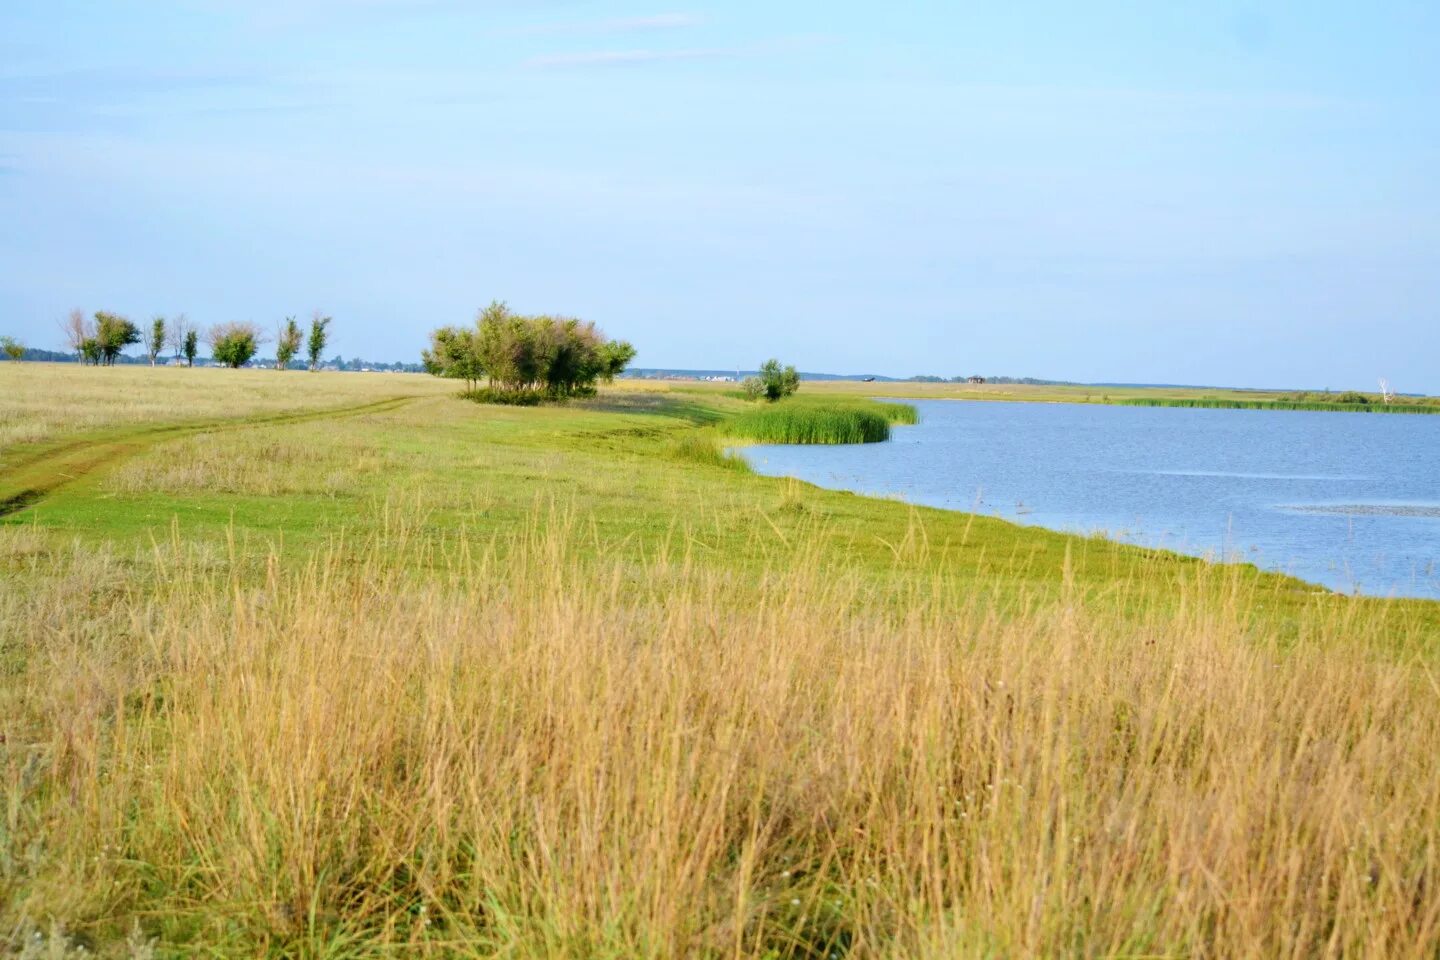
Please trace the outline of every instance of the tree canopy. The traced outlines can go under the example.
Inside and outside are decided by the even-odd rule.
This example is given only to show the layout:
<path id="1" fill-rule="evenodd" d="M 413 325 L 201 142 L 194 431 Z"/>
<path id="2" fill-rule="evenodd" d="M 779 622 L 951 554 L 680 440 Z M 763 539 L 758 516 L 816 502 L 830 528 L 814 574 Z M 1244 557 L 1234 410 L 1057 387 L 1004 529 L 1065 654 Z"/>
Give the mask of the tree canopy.
<path id="1" fill-rule="evenodd" d="M 782 366 L 779 360 L 771 358 L 764 363 L 760 368 L 758 377 L 748 378 L 743 385 L 747 395 L 754 400 L 762 396 L 772 402 L 794 394 L 799 388 L 799 376 L 794 366 Z"/>
<path id="2" fill-rule="evenodd" d="M 155 316 L 148 330 L 142 335 L 147 358 L 151 366 L 156 365 L 157 360 L 167 341 L 167 322 L 164 316 Z"/>
<path id="3" fill-rule="evenodd" d="M 332 317 L 324 315 L 322 311 L 317 310 L 313 313 L 307 341 L 308 367 L 311 372 L 318 370 L 322 353 L 327 345 L 329 337 L 328 330 L 329 325 L 332 321 Z"/>
<path id="4" fill-rule="evenodd" d="M 94 316 L 93 348 L 87 350 L 82 343 L 82 352 L 88 357 L 93 355 L 101 363 L 107 366 L 113 365 L 125 347 L 141 342 L 141 333 L 135 324 L 123 316 L 99 310 Z"/>
<path id="5" fill-rule="evenodd" d="M 215 361 L 232 368 L 239 368 L 249 362 L 254 356 L 262 339 L 255 324 L 241 322 L 220 323 L 211 328 L 209 339 Z"/>
<path id="6" fill-rule="evenodd" d="M 303 340 L 303 332 L 292 315 L 286 318 L 284 325 L 278 330 L 276 352 L 276 370 L 286 370 L 291 361 L 301 348 Z"/>

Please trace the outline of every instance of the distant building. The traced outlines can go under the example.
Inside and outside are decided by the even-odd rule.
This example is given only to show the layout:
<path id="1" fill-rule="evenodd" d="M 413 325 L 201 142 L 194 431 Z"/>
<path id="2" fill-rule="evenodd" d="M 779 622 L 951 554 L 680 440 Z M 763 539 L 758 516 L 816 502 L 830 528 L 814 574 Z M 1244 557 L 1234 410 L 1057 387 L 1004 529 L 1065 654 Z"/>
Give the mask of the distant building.
<path id="1" fill-rule="evenodd" d="M 982 376 L 970 376 L 967 380 L 968 383 L 973 384 L 984 384 L 987 380 Z"/>

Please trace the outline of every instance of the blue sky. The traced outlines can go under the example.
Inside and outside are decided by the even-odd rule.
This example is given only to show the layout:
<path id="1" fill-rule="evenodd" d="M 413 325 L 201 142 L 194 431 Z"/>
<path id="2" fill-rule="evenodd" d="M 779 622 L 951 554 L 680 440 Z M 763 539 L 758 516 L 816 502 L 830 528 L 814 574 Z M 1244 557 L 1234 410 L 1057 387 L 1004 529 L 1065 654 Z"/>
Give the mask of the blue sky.
<path id="1" fill-rule="evenodd" d="M 0 328 L 39 346 L 59 346 L 54 320 L 74 305 L 146 316 L 183 311 L 200 323 L 246 318 L 264 324 L 320 306 L 335 314 L 338 352 L 378 359 L 415 358 L 430 327 L 464 321 L 493 297 L 522 310 L 576 313 L 637 344 L 641 366 L 748 367 L 773 354 L 812 371 L 955 375 L 982 372 L 1086 380 L 1370 388 L 1384 375 L 1400 390 L 1440 390 L 1440 3 L 1129 3 L 565 2 L 561 0 L 4 0 L 0 25 Z"/>

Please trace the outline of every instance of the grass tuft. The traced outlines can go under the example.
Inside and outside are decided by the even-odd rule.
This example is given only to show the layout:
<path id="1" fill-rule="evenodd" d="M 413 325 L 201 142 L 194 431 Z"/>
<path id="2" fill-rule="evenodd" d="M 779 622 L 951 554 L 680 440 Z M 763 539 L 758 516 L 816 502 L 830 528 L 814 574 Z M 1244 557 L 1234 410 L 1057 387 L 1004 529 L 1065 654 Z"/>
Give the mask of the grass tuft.
<path id="1" fill-rule="evenodd" d="M 673 459 L 717 467 L 744 473 L 752 472 L 748 462 L 737 454 L 725 450 L 718 437 L 708 431 L 687 431 L 669 442 L 665 448 L 666 454 Z"/>

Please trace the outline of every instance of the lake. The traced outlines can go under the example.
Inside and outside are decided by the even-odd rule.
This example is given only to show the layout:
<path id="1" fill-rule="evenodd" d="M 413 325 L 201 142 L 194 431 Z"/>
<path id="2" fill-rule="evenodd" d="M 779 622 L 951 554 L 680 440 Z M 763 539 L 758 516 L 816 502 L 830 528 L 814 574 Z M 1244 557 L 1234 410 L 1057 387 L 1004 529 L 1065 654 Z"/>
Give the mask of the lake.
<path id="1" fill-rule="evenodd" d="M 845 446 L 752 446 L 742 451 L 758 473 L 800 478 L 821 486 L 902 499 L 910 503 L 994 515 L 1014 522 L 1085 534 L 1102 533 L 1113 539 L 1219 559 L 1241 560 L 1345 592 L 1440 599 L 1440 416 L 1174 408 L 943 400 L 910 402 L 920 411 L 920 425 L 895 428 L 888 443 Z"/>

